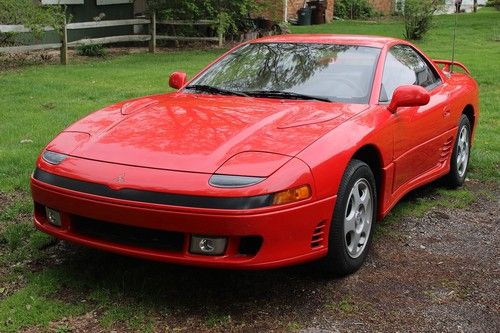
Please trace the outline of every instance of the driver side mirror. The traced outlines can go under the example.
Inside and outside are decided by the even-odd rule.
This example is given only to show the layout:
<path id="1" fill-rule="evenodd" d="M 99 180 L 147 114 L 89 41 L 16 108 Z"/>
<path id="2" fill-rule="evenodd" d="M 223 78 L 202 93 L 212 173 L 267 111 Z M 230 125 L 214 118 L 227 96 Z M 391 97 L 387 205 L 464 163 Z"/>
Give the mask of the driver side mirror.
<path id="1" fill-rule="evenodd" d="M 178 90 L 184 86 L 187 80 L 187 74 L 183 72 L 174 72 L 170 75 L 169 80 L 169 85 L 170 87 Z"/>
<path id="2" fill-rule="evenodd" d="M 408 85 L 404 86 L 401 86 L 396 89 L 393 94 L 392 99 L 390 103 L 387 108 L 390 112 L 395 113 L 399 107 L 403 107 L 422 106 L 428 104 L 430 100 L 430 95 L 427 90 L 420 86 L 414 85 Z"/>

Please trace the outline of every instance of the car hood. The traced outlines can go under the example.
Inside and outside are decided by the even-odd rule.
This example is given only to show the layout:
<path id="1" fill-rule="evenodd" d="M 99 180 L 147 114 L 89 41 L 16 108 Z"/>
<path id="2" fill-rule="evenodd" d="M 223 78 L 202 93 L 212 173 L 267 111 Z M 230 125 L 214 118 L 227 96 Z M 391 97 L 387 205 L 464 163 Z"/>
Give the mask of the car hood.
<path id="1" fill-rule="evenodd" d="M 92 114 L 69 127 L 66 132 L 90 133 L 88 140 L 82 141 L 68 153 L 73 156 L 114 163 L 153 168 L 206 173 L 213 173 L 234 156 L 244 152 L 277 154 L 284 158 L 275 158 L 278 167 L 323 135 L 356 114 L 366 109 L 367 105 L 332 103 L 313 101 L 206 95 L 186 93 L 174 93 L 138 99 L 114 105 Z M 252 155 L 248 155 L 247 162 L 251 164 Z"/>

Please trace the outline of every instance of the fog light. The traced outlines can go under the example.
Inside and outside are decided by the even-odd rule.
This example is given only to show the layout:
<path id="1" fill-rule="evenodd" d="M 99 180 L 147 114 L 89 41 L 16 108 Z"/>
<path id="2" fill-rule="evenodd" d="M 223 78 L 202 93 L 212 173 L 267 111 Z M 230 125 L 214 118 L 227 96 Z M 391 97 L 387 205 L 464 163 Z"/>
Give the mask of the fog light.
<path id="1" fill-rule="evenodd" d="M 46 208 L 46 215 L 49 223 L 55 226 L 60 227 L 62 226 L 61 220 L 61 216 L 59 212 L 49 208 Z"/>
<path id="2" fill-rule="evenodd" d="M 190 253 L 209 255 L 220 255 L 224 253 L 226 246 L 227 242 L 227 238 L 223 237 L 196 236 L 191 236 Z"/>

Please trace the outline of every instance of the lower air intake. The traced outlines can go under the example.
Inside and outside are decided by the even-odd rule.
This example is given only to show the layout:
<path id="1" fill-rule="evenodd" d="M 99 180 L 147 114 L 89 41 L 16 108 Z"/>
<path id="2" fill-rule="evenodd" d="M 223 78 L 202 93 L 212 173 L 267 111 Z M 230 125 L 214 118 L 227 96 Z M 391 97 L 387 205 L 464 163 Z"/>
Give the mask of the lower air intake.
<path id="1" fill-rule="evenodd" d="M 324 245 L 325 237 L 325 233 L 326 221 L 321 221 L 315 228 L 313 232 L 311 243 L 311 248 L 316 248 L 320 247 Z"/>
<path id="2" fill-rule="evenodd" d="M 73 216 L 71 222 L 71 228 L 72 232 L 89 238 L 115 244 L 162 251 L 169 252 L 181 252 L 183 248 L 184 238 L 183 233 L 137 227 L 119 224 L 77 216 Z"/>

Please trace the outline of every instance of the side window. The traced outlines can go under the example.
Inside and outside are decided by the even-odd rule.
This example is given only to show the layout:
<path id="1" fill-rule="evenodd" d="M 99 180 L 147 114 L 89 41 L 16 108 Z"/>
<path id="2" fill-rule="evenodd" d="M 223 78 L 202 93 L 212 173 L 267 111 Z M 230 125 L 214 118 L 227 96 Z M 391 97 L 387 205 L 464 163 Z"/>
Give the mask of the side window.
<path id="1" fill-rule="evenodd" d="M 395 89 L 400 86 L 405 85 L 419 85 L 430 90 L 440 83 L 440 79 L 438 75 L 416 51 L 407 45 L 396 45 L 391 48 L 387 54 L 382 80 L 380 96 L 380 102 L 389 102 L 392 98 Z"/>

